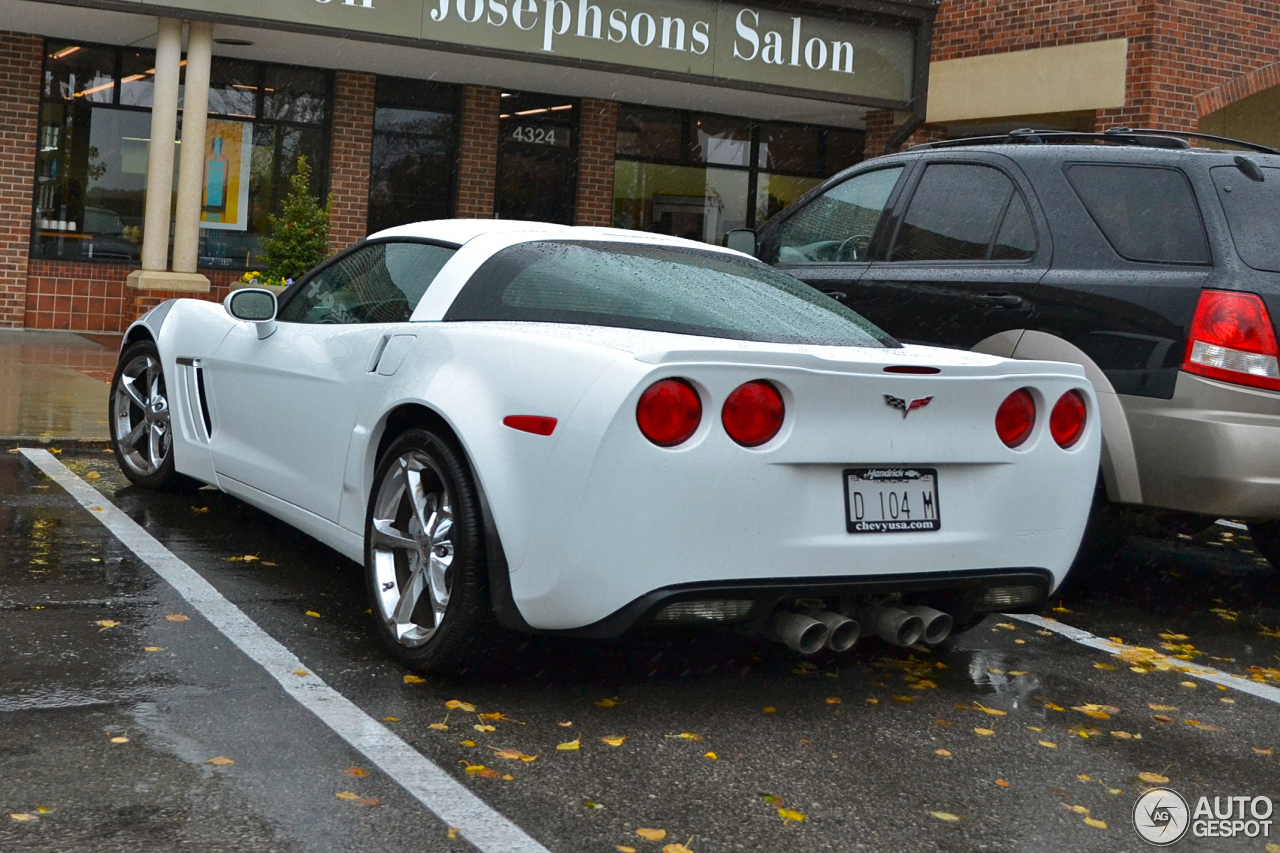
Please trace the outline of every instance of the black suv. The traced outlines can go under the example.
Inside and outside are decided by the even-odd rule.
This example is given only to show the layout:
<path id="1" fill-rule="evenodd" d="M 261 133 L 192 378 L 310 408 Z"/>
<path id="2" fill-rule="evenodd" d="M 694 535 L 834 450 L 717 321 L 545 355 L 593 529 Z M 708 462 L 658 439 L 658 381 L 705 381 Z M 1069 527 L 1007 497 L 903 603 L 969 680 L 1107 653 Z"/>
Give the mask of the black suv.
<path id="1" fill-rule="evenodd" d="M 1280 357 L 1272 317 L 1280 312 L 1280 150 L 1193 134 L 1121 129 L 1097 134 L 1019 131 L 1006 136 L 933 143 L 862 163 L 824 182 L 765 225 L 757 237 L 758 256 L 836 298 L 902 341 L 964 348 L 1007 357 L 1064 361 L 1083 365 L 1097 392 L 1104 440 L 1101 480 L 1109 501 L 1214 517 L 1246 518 L 1260 552 L 1280 566 Z M 1235 150 L 1189 146 L 1190 137 L 1231 145 Z"/>

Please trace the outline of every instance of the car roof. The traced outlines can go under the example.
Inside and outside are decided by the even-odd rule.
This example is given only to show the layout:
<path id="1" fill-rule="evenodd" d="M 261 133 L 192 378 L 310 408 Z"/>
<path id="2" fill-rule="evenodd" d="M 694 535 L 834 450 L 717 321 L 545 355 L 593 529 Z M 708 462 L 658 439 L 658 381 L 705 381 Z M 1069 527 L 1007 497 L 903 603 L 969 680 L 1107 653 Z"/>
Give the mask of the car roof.
<path id="1" fill-rule="evenodd" d="M 417 222 L 391 228 L 370 235 L 369 239 L 394 238 L 408 238 L 427 239 L 461 246 L 483 237 L 504 236 L 507 244 L 553 238 L 576 240 L 593 240 L 655 244 L 681 248 L 720 252 L 743 257 L 747 256 L 733 250 L 696 241 L 656 233 L 604 227 L 570 226 L 535 221 L 482 219 L 450 219 Z"/>

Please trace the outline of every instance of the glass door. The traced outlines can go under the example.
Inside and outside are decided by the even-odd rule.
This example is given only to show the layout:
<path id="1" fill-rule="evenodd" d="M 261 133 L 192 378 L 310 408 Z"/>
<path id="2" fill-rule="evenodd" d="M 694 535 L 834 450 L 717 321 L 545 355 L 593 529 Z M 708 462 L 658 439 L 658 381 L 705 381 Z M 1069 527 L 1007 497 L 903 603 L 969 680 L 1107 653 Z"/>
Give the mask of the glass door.
<path id="1" fill-rule="evenodd" d="M 498 218 L 529 220 L 571 225 L 575 219 L 577 102 L 561 96 L 503 92 L 501 105 L 495 209 Z"/>

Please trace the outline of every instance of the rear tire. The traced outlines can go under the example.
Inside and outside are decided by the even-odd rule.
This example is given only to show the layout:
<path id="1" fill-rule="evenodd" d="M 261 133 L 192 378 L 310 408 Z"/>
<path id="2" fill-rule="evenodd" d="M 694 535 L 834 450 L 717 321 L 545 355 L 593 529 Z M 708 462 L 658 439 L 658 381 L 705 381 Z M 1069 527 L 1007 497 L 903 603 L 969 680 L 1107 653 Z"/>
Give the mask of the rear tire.
<path id="1" fill-rule="evenodd" d="M 168 391 L 157 347 L 151 340 L 140 340 L 126 347 L 121 354 L 110 388 L 108 406 L 108 419 L 112 449 L 123 473 L 134 485 L 153 490 L 165 490 L 173 487 L 179 479 L 174 467 L 171 414 L 168 402 Z"/>
<path id="2" fill-rule="evenodd" d="M 1268 521 L 1264 522 L 1249 522 L 1248 526 L 1251 537 L 1258 552 L 1275 568 L 1280 568 L 1280 521 Z"/>
<path id="3" fill-rule="evenodd" d="M 493 627 L 488 595 L 484 537 L 477 492 L 462 451 L 451 441 L 428 429 L 412 429 L 399 436 L 388 448 L 376 468 L 366 516 L 365 537 L 365 581 L 380 641 L 402 665 L 423 672 L 458 672 L 476 662 Z"/>
<path id="4" fill-rule="evenodd" d="M 1128 536 L 1129 528 L 1124 509 L 1108 499 L 1101 474 L 1099 474 L 1085 530 L 1081 542 L 1063 585 L 1072 584 L 1081 580 L 1099 563 L 1109 559 L 1124 547 Z"/>

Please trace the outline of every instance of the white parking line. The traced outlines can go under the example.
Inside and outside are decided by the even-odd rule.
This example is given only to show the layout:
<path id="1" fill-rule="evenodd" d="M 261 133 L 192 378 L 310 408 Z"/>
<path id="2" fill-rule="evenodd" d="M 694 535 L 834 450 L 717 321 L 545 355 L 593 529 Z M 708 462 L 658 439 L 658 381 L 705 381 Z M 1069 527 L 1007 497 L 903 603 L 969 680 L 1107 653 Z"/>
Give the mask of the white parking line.
<path id="1" fill-rule="evenodd" d="M 153 570 L 244 653 L 267 671 L 292 697 L 400 785 L 448 826 L 457 827 L 467 841 L 484 853 L 550 853 L 544 847 L 388 729 L 309 671 L 288 649 L 275 640 L 191 568 L 102 495 L 70 471 L 46 450 L 23 448 L 20 453 L 61 486 L 110 531 L 126 547 Z"/>
<path id="2" fill-rule="evenodd" d="M 1223 686 L 1280 704 L 1280 688 L 1253 681 L 1246 677 L 1197 664 L 1192 664 L 1157 653 L 1157 657 L 1180 672 L 1198 679 Z M 1029 614 L 1003 614 L 1008 618 L 1015 619 L 1058 634 L 1079 644 L 1114 655 L 1127 651 L 1132 651 L 1138 648 L 1099 637 L 1088 632 L 1056 621 Z"/>

